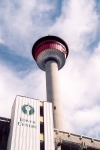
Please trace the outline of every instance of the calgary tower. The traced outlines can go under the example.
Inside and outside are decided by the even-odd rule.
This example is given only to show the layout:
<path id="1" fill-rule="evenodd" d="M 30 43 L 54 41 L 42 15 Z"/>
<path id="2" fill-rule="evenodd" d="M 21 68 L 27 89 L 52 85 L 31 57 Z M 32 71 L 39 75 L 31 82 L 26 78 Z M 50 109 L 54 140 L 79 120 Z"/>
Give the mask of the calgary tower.
<path id="1" fill-rule="evenodd" d="M 69 52 L 68 47 L 65 41 L 60 38 L 56 36 L 49 35 L 41 38 L 37 40 L 33 46 L 32 51 L 32 55 L 35 60 L 37 64 L 40 69 L 46 72 L 46 83 L 47 97 L 47 101 L 52 103 L 53 107 L 53 112 L 54 124 L 54 128 L 65 131 L 66 129 L 66 125 L 63 110 L 62 104 L 62 100 L 61 96 L 59 83 L 58 70 L 60 70 L 64 65 Z"/>

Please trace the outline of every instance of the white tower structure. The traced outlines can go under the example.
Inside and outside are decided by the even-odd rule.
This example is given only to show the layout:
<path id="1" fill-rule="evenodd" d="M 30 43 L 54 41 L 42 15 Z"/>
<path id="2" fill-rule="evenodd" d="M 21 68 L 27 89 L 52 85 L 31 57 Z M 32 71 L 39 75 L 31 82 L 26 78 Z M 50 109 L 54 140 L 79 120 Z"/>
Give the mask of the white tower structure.
<path id="1" fill-rule="evenodd" d="M 47 96 L 47 100 L 48 102 L 52 102 L 53 106 L 54 128 L 65 131 L 66 129 L 65 124 L 65 120 L 62 105 L 62 100 L 61 96 L 59 83 L 58 70 L 60 70 L 64 65 L 69 52 L 67 44 L 61 38 L 54 36 L 50 36 L 52 35 L 43 37 L 36 41 L 34 45 L 33 44 L 32 53 L 33 57 L 35 60 L 37 64 L 40 69 L 46 72 L 46 84 Z"/>

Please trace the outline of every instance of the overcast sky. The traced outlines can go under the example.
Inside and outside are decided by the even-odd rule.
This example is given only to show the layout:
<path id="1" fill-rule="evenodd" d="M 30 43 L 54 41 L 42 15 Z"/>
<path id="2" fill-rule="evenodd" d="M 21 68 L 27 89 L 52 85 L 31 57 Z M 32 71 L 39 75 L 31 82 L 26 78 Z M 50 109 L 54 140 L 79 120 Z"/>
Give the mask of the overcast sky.
<path id="1" fill-rule="evenodd" d="M 32 47 L 35 41 L 40 38 L 49 34 L 61 37 L 65 40 L 69 47 L 69 55 L 65 65 L 59 72 L 59 76 L 60 80 L 62 95 L 62 101 L 64 109 L 66 120 L 66 131 L 93 137 L 100 138 L 100 0 L 28 0 L 1 0 L 0 3 L 0 116 L 5 117 L 10 117 L 11 112 L 11 108 L 16 95 L 20 95 L 42 100 L 46 100 L 45 73 L 38 68 L 35 62 L 32 57 L 31 52 Z"/>

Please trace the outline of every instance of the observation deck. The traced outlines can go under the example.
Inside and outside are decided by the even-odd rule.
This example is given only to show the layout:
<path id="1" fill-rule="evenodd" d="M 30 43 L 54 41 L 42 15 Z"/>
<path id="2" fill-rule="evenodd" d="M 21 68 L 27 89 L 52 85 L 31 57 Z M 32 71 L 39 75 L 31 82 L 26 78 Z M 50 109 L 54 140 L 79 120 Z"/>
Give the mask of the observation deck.
<path id="1" fill-rule="evenodd" d="M 34 45 L 33 44 L 32 53 L 33 57 L 37 63 L 38 67 L 42 70 L 45 71 L 45 64 L 48 60 L 52 60 L 56 61 L 58 65 L 58 69 L 60 70 L 64 65 L 69 52 L 68 47 L 65 41 L 60 38 L 56 36 L 47 36 L 43 37 L 36 41 Z"/>

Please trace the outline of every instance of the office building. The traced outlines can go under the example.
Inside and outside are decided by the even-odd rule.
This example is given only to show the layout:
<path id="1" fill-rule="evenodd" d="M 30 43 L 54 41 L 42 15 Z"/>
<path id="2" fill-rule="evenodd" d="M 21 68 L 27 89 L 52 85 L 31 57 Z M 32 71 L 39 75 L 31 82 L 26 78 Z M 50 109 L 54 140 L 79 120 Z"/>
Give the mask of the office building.
<path id="1" fill-rule="evenodd" d="M 44 148 L 50 150 L 54 150 L 54 140 L 53 121 L 52 108 L 52 104 L 48 102 L 41 102 L 38 100 L 37 100 L 30 98 L 19 96 L 17 96 L 14 102 L 12 109 L 11 118 L 10 131 L 8 141 L 7 150 L 44 150 Z"/>

